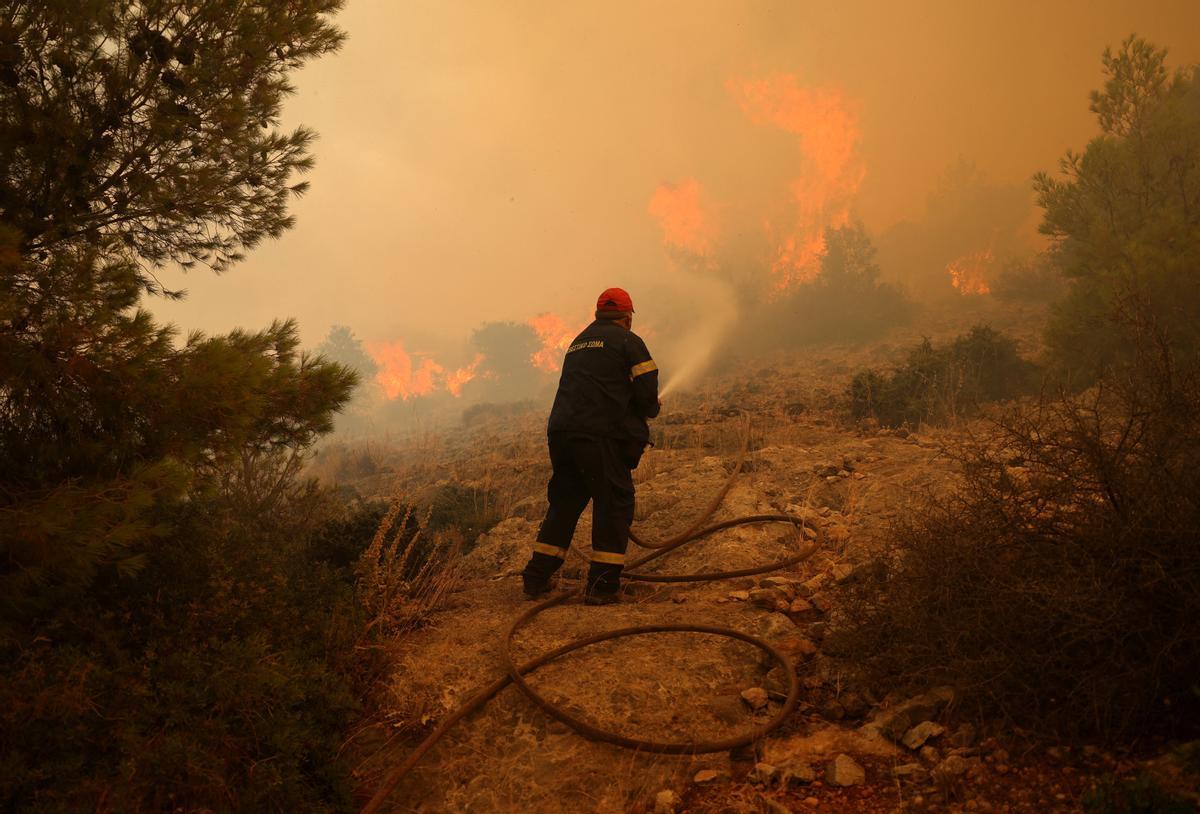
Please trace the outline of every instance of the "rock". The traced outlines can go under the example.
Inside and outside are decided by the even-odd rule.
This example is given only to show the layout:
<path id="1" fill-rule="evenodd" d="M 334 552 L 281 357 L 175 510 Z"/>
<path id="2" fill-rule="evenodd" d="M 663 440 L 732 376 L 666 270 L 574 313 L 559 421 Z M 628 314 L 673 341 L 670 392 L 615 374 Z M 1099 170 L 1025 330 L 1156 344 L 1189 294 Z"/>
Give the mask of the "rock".
<path id="1" fill-rule="evenodd" d="M 723 695 L 714 698 L 708 702 L 708 708 L 718 722 L 735 727 L 742 724 L 746 721 L 746 710 L 740 698 L 730 695 Z"/>
<path id="2" fill-rule="evenodd" d="M 796 627 L 794 623 L 784 613 L 774 612 L 766 616 L 761 628 L 763 636 L 767 638 L 773 638 L 787 636 L 795 633 Z"/>
<path id="3" fill-rule="evenodd" d="M 767 690 L 761 687 L 755 687 L 744 690 L 740 694 L 742 698 L 751 709 L 756 711 L 764 709 L 767 706 L 769 698 Z"/>
<path id="4" fill-rule="evenodd" d="M 782 666 L 778 665 L 769 670 L 764 679 L 764 686 L 770 693 L 774 693 L 781 696 L 786 696 L 789 686 L 788 678 Z"/>
<path id="5" fill-rule="evenodd" d="M 908 780 L 915 782 L 922 782 L 928 777 L 929 773 L 925 767 L 918 763 L 910 763 L 897 766 L 892 769 L 892 776 L 897 779 Z"/>
<path id="6" fill-rule="evenodd" d="M 936 718 L 954 699 L 954 691 L 952 687 L 945 686 L 933 689 L 921 695 L 911 698 L 880 713 L 870 725 L 892 741 L 898 741 L 910 729 L 918 723 Z"/>
<path id="7" fill-rule="evenodd" d="M 791 636 L 775 643 L 775 646 L 786 655 L 797 660 L 809 657 L 817 653 L 817 647 L 807 638 L 800 636 Z"/>
<path id="8" fill-rule="evenodd" d="M 712 769 L 704 769 L 696 773 L 693 778 L 694 784 L 706 784 L 728 776 L 728 775 L 718 770 Z"/>
<path id="9" fill-rule="evenodd" d="M 814 541 L 818 538 L 818 534 L 815 529 L 810 526 L 805 526 L 802 531 L 804 539 L 810 541 Z"/>
<path id="10" fill-rule="evenodd" d="M 756 606 L 772 610 L 776 608 L 778 602 L 784 599 L 782 593 L 772 588 L 758 588 L 760 589 L 751 590 L 748 595 L 750 603 Z"/>
<path id="11" fill-rule="evenodd" d="M 818 707 L 818 711 L 821 716 L 827 720 L 832 721 L 837 721 L 845 717 L 845 711 L 841 704 L 835 700 L 830 700 L 823 703 Z"/>
<path id="12" fill-rule="evenodd" d="M 865 782 L 865 769 L 846 754 L 839 754 L 832 762 L 827 765 L 825 773 L 825 781 L 831 785 L 845 787 L 860 785 Z"/>
<path id="13" fill-rule="evenodd" d="M 772 780 L 776 775 L 777 771 L 776 767 L 772 764 L 764 762 L 757 762 L 749 777 L 751 782 L 763 785 L 769 785 Z"/>
<path id="14" fill-rule="evenodd" d="M 929 721 L 924 721 L 912 727 L 903 735 L 902 740 L 903 745 L 912 750 L 917 750 L 931 738 L 941 736 L 945 731 L 945 726 Z"/>
<path id="15" fill-rule="evenodd" d="M 655 797 L 654 809 L 653 810 L 655 814 L 675 814 L 676 808 L 680 802 L 679 796 L 673 790 L 662 790 Z"/>
<path id="16" fill-rule="evenodd" d="M 759 586 L 765 588 L 773 588 L 785 591 L 790 590 L 794 591 L 798 581 L 790 578 L 777 576 L 762 578 L 759 583 Z"/>
<path id="17" fill-rule="evenodd" d="M 930 745 L 924 745 L 918 752 L 920 758 L 926 763 L 932 765 L 938 763 L 941 759 L 941 754 L 936 748 Z"/>
<path id="18" fill-rule="evenodd" d="M 839 583 L 847 581 L 854 573 L 854 567 L 848 563 L 838 563 L 831 568 L 831 574 L 835 581 Z"/>
<path id="19" fill-rule="evenodd" d="M 802 613 L 813 610 L 813 605 L 807 600 L 802 597 L 798 597 L 790 603 L 789 612 L 794 613 Z"/>
<path id="20" fill-rule="evenodd" d="M 869 708 L 868 702 L 858 693 L 854 692 L 845 692 L 838 699 L 844 710 L 847 717 L 852 718 L 861 718 L 868 712 Z"/>
<path id="21" fill-rule="evenodd" d="M 811 807 L 815 807 L 819 806 L 820 800 L 816 797 L 811 796 L 804 798 L 804 803 Z"/>
<path id="22" fill-rule="evenodd" d="M 779 767 L 779 787 L 786 789 L 794 786 L 810 784 L 816 780 L 816 773 L 808 763 L 799 761 L 794 761 Z"/>
<path id="23" fill-rule="evenodd" d="M 728 599 L 736 601 L 748 601 L 750 597 L 749 591 L 743 590 L 737 590 L 729 592 Z"/>
<path id="24" fill-rule="evenodd" d="M 820 477 L 836 477 L 839 471 L 840 467 L 834 464 L 827 464 L 819 467 L 815 473 Z"/>
<path id="25" fill-rule="evenodd" d="M 951 755 L 937 764 L 931 772 L 931 776 L 937 781 L 945 782 L 963 776 L 970 769 L 972 764 L 969 759 L 956 755 Z"/>
<path id="26" fill-rule="evenodd" d="M 827 613 L 831 607 L 829 597 L 822 593 L 814 593 L 808 598 L 814 608 L 823 613 Z"/>
<path id="27" fill-rule="evenodd" d="M 947 746 L 956 747 L 969 747 L 973 746 L 976 738 L 976 728 L 970 723 L 963 723 L 950 735 L 946 739 Z"/>

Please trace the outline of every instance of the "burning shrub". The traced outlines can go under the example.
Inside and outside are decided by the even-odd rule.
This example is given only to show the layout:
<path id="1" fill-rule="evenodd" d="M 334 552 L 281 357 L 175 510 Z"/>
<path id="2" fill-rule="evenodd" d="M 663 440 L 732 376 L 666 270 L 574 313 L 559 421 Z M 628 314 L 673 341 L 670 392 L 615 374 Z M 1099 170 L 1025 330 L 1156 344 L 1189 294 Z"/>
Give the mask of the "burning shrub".
<path id="1" fill-rule="evenodd" d="M 888 374 L 867 370 L 856 375 L 848 388 L 853 419 L 873 418 L 885 426 L 914 425 L 947 421 L 975 412 L 982 404 L 1014 397 L 1031 392 L 1036 381 L 1038 367 L 1018 355 L 1016 342 L 987 326 L 977 326 L 944 347 L 935 347 L 927 338 L 910 351 L 906 362 Z"/>
<path id="2" fill-rule="evenodd" d="M 885 680 L 953 683 L 965 691 L 976 708 L 1059 734 L 1118 736 L 1154 723 L 1166 728 L 1196 726 L 1200 667 L 1200 477 L 1200 376 L 1194 367 L 1184 376 L 1164 353 L 1082 395 L 1066 395 L 1010 410 L 987 436 L 976 439 L 960 452 L 963 469 L 960 488 L 912 512 L 895 527 L 895 549 L 881 556 L 869 576 L 848 590 L 848 610 L 839 622 L 838 640 Z"/>
<path id="3" fill-rule="evenodd" d="M 880 280 L 880 270 L 875 261 L 875 249 L 860 223 L 845 227 L 829 229 L 825 231 L 825 249 L 820 262 L 821 273 L 813 281 L 794 287 L 778 299 L 762 307 L 756 317 L 747 321 L 754 333 L 739 342 L 775 349 L 783 345 L 799 345 L 819 342 L 858 341 L 878 336 L 912 316 L 912 304 L 898 287 Z"/>

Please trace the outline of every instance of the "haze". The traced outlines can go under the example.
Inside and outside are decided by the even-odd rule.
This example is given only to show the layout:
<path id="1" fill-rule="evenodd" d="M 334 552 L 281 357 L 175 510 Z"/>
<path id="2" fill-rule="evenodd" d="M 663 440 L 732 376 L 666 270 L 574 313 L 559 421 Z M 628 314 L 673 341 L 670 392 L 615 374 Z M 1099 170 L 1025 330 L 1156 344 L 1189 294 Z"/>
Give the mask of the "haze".
<path id="1" fill-rule="evenodd" d="M 959 158 L 975 162 L 996 184 L 1026 184 L 1033 171 L 1053 168 L 1066 149 L 1083 146 L 1095 132 L 1086 94 L 1101 84 L 1099 53 L 1135 31 L 1169 50 L 1174 66 L 1200 61 L 1200 3 L 927 3 L 911 8 L 876 3 L 460 3 L 353 0 L 337 21 L 350 35 L 342 54 L 318 62 L 298 76 L 286 123 L 312 126 L 321 134 L 310 194 L 294 203 L 297 226 L 221 278 L 198 271 L 170 280 L 190 291 L 185 302 L 151 302 L 152 310 L 186 330 L 225 331 L 238 326 L 260 327 L 279 317 L 298 317 L 306 344 L 313 346 L 336 324 L 350 325 L 364 340 L 403 341 L 412 349 L 449 347 L 485 321 L 527 319 L 547 310 L 585 320 L 598 290 L 622 285 L 643 302 L 638 315 L 654 325 L 654 308 L 708 311 L 724 292 L 708 285 L 702 299 L 681 299 L 692 279 L 676 273 L 648 204 L 658 186 L 698 181 L 719 212 L 738 209 L 741 224 L 761 222 L 787 193 L 797 171 L 796 136 L 752 121 L 740 108 L 730 84 L 792 76 L 799 87 L 837 89 L 857 120 L 862 178 L 848 204 L 873 235 L 902 220 L 918 220 L 940 175 Z"/>

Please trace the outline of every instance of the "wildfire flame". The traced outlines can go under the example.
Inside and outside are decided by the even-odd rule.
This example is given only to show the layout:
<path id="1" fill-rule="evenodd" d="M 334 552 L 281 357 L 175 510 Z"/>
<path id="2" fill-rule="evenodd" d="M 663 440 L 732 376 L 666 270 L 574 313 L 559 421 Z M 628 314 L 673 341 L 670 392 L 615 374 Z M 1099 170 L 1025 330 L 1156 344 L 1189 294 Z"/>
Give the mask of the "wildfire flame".
<path id="1" fill-rule="evenodd" d="M 375 378 L 389 400 L 399 398 L 406 400 L 415 396 L 427 395 L 435 389 L 435 378 L 443 372 L 442 366 L 427 356 L 420 354 L 408 354 L 402 342 L 367 342 L 366 349 L 379 368 Z"/>
<path id="2" fill-rule="evenodd" d="M 990 250 L 983 250 L 963 256 L 948 264 L 947 269 L 952 284 L 959 293 L 965 296 L 974 295 L 986 295 L 991 291 L 987 281 L 987 272 L 994 260 L 994 256 Z"/>
<path id="3" fill-rule="evenodd" d="M 700 256 L 710 255 L 717 233 L 711 211 L 702 200 L 704 195 L 702 185 L 696 179 L 688 179 L 676 184 L 660 184 L 652 195 L 647 208 L 648 213 L 657 219 L 663 234 L 663 240 L 666 245 Z"/>
<path id="4" fill-rule="evenodd" d="M 793 222 L 784 229 L 768 222 L 767 230 L 776 243 L 776 255 L 772 265 L 776 290 L 785 290 L 797 284 L 810 281 L 820 273 L 820 257 L 824 254 L 824 233 L 827 228 L 844 226 L 850 221 L 851 205 L 866 172 L 857 150 L 861 135 L 856 114 L 851 109 L 841 90 L 833 87 L 802 87 L 794 75 L 778 74 L 764 79 L 745 81 L 728 81 L 727 87 L 737 100 L 743 112 L 757 125 L 774 127 L 797 136 L 804 161 L 802 174 L 790 186 L 791 199 L 795 207 Z"/>
<path id="5" fill-rule="evenodd" d="M 562 317 L 548 312 L 530 318 L 526 323 L 535 331 L 543 347 L 532 355 L 531 362 L 537 368 L 551 373 L 556 372 L 561 368 L 562 358 L 572 339 L 583 330 L 583 325 L 571 329 Z"/>
<path id="6" fill-rule="evenodd" d="M 475 378 L 477 369 L 485 357 L 481 354 L 477 354 L 472 362 L 447 374 L 445 378 L 445 387 L 455 398 L 460 396 L 464 385 Z"/>

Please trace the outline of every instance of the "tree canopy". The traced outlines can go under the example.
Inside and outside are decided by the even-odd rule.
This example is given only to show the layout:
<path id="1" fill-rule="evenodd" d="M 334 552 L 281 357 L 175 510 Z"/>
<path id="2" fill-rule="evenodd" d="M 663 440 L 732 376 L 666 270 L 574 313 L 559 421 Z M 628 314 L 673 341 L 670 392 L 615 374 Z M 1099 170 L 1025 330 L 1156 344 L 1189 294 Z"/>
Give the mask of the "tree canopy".
<path id="1" fill-rule="evenodd" d="M 1168 72 L 1165 51 L 1132 36 L 1117 50 L 1104 51 L 1105 88 L 1092 93 L 1091 104 L 1102 132 L 1080 153 L 1069 152 L 1062 161 L 1060 177 L 1039 173 L 1034 180 L 1039 202 L 1046 212 L 1040 229 L 1054 240 L 1053 258 L 1070 284 L 1069 293 L 1055 309 L 1048 331 L 1048 342 L 1062 364 L 1092 379 L 1106 366 L 1130 357 L 1148 318 L 1171 348 L 1193 358 L 1200 345 L 1200 70 L 1194 67 Z"/>
<path id="2" fill-rule="evenodd" d="M 171 262 L 222 271 L 265 237 L 277 237 L 293 223 L 287 210 L 288 198 L 306 189 L 295 177 L 311 168 L 313 132 L 302 127 L 287 133 L 279 130 L 282 101 L 293 90 L 287 75 L 313 58 L 337 49 L 344 37 L 328 20 L 343 0 L 299 0 L 245 3 L 238 0 L 35 0 L 3 0 L 0 21 L 0 220 L 18 230 L 22 254 L 44 260 L 50 251 L 89 246 L 107 256 L 119 255 L 140 261 L 139 283 L 147 289 L 165 292 L 152 269 Z"/>

